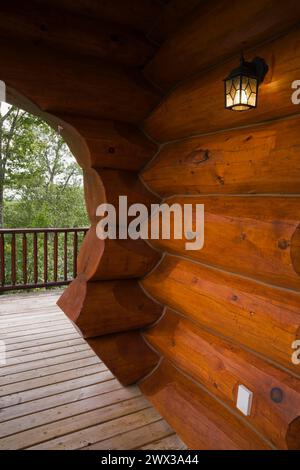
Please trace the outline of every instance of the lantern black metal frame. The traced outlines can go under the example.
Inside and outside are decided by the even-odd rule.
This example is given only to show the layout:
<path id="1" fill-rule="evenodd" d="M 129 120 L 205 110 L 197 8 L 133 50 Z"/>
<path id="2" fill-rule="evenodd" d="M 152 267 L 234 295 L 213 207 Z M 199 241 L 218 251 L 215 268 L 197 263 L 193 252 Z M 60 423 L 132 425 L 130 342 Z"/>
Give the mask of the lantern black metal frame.
<path id="1" fill-rule="evenodd" d="M 255 57 L 251 62 L 246 62 L 244 58 L 243 54 L 241 54 L 240 63 L 239 67 L 235 68 L 230 73 L 224 80 L 225 92 L 225 108 L 229 110 L 240 111 L 244 111 L 249 109 L 253 109 L 257 107 L 258 97 L 258 90 L 259 86 L 263 81 L 267 73 L 269 68 L 264 59 L 259 57 Z M 247 109 L 238 110 L 234 108 L 239 105 L 233 105 L 229 107 L 226 102 L 227 96 L 227 90 L 226 86 L 228 80 L 233 81 L 236 77 L 240 77 L 240 91 L 242 88 L 242 83 L 243 77 L 256 80 L 256 91 L 255 89 L 256 96 L 256 100 L 255 105 L 246 104 Z"/>

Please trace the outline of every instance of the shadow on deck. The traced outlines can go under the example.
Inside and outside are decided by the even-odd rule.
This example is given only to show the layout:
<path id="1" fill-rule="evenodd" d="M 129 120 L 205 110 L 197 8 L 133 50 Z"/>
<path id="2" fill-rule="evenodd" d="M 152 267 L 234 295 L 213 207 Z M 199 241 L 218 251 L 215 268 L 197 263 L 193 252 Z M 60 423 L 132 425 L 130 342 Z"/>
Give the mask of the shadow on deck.
<path id="1" fill-rule="evenodd" d="M 80 449 L 84 450 L 99 449 L 173 449 L 182 449 L 186 447 L 170 427 L 142 395 L 137 386 L 123 387 L 96 356 L 71 323 L 55 304 L 60 293 L 54 291 L 47 293 L 14 295 L 0 297 L 0 340 L 5 342 L 6 352 L 6 364 L 0 367 L 0 449 Z"/>

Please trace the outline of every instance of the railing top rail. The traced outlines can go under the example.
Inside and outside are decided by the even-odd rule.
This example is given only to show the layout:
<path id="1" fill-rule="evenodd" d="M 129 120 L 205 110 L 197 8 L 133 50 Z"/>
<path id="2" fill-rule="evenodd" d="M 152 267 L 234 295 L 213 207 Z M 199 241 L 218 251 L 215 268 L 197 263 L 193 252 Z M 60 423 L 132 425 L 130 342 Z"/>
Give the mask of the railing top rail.
<path id="1" fill-rule="evenodd" d="M 10 234 L 15 233 L 15 234 L 34 233 L 58 233 L 63 232 L 61 233 L 70 232 L 80 232 L 88 230 L 88 227 L 77 227 L 75 228 L 9 228 L 1 229 L 0 227 L 0 233 L 6 234 Z"/>

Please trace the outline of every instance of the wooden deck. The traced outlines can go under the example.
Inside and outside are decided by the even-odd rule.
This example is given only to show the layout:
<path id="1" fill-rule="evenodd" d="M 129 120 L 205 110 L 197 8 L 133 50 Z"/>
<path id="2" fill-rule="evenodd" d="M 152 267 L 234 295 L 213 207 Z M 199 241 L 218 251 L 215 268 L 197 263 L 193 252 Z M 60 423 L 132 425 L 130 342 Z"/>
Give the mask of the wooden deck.
<path id="1" fill-rule="evenodd" d="M 137 386 L 124 388 L 95 355 L 70 322 L 55 304 L 59 293 L 53 291 L 49 293 L 27 294 L 0 297 L 0 340 L 4 341 L 6 346 L 6 364 L 0 367 L 0 449 L 111 449 L 183 449 L 184 445 L 169 426 L 142 395 Z"/>

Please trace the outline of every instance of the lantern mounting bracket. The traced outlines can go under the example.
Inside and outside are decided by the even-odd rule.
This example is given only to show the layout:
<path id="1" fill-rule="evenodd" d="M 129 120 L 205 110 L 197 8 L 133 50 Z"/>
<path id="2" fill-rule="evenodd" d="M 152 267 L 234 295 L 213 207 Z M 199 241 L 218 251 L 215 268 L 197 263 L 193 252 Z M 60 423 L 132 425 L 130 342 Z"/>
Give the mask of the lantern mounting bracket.
<path id="1" fill-rule="evenodd" d="M 259 57 L 255 57 L 252 61 L 251 64 L 253 68 L 255 70 L 255 74 L 257 77 L 259 85 L 261 83 L 262 83 L 269 69 L 269 68 L 265 60 Z"/>

